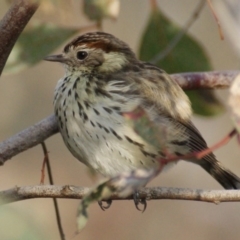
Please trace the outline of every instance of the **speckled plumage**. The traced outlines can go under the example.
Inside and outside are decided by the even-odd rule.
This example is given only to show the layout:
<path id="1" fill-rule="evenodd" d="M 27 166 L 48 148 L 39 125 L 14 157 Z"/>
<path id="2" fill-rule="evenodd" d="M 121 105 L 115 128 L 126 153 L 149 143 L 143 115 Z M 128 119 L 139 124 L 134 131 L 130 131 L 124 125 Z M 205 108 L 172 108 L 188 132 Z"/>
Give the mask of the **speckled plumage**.
<path id="1" fill-rule="evenodd" d="M 165 149 L 170 154 L 180 156 L 193 152 L 201 151 L 207 147 L 206 143 L 191 121 L 191 108 L 189 100 L 180 87 L 162 70 L 150 64 L 138 60 L 127 44 L 107 33 L 98 32 L 85 34 L 75 39 L 66 46 L 62 55 L 50 56 L 45 60 L 63 62 L 66 72 L 64 77 L 60 79 L 55 90 L 54 103 L 55 113 L 58 119 L 60 131 L 64 141 L 68 148 L 76 158 L 95 170 L 108 177 L 114 176 L 122 172 L 138 168 L 150 169 L 157 166 L 156 158 L 165 158 Z M 127 122 L 121 113 L 134 111 L 138 106 L 142 107 L 149 117 L 160 129 L 159 133 L 164 140 L 164 146 L 155 147 L 140 137 Z M 200 160 L 191 159 L 191 161 L 201 166 L 226 188 L 236 188 L 240 187 L 240 181 L 238 177 L 224 168 L 215 158 L 212 153 Z"/>

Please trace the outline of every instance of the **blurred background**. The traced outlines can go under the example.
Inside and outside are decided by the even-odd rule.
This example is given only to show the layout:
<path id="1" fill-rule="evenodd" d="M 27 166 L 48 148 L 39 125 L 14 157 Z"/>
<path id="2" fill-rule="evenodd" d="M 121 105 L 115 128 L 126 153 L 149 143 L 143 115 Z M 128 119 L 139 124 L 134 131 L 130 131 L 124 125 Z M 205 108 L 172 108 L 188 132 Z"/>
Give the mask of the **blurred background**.
<path id="1" fill-rule="evenodd" d="M 135 209 L 133 201 L 115 201 L 109 210 L 103 212 L 97 204 L 91 206 L 89 213 L 90 219 L 84 230 L 75 239 L 85 239 L 89 240 L 102 239 L 181 239 L 211 239 L 215 240 L 232 239 L 239 239 L 240 203 L 224 203 L 218 204 L 173 200 L 149 201 L 147 209 L 143 214 Z M 63 68 L 58 64 L 41 61 L 40 63 L 13 74 L 3 73 L 0 83 L 0 107 L 1 111 L 0 126 L 0 140 L 4 140 L 50 115 L 53 111 L 52 101 L 54 89 L 57 81 L 64 73 Z M 219 17 L 224 34 L 225 40 L 220 40 L 217 25 L 209 9 L 206 4 L 198 19 L 189 30 L 189 34 L 195 38 L 204 48 L 209 58 L 213 70 L 239 70 L 239 57 L 235 38 L 240 28 L 240 23 L 235 15 L 237 7 L 228 8 L 227 3 L 240 4 L 235 1 L 212 1 L 215 10 Z M 0 208 L 0 239 L 59 239 L 52 199 L 32 199 L 11 204 Z M 128 43 L 134 51 L 138 52 L 141 37 L 146 26 L 152 9 L 148 1 L 121 0 L 119 14 L 116 20 L 103 20 L 103 30 L 113 34 Z M 92 186 L 94 182 L 85 166 L 75 159 L 66 148 L 59 133 L 46 141 L 56 185 L 63 185 Z M 41 147 L 37 146 L 15 157 L 0 168 L 0 189 L 5 190 L 17 186 L 36 185 L 40 183 L 41 168 L 43 155 Z M 147 186 L 156 186 L 211 189 L 222 189 L 220 185 L 202 169 L 192 164 L 180 161 L 175 167 L 157 177 Z M 65 27 L 80 27 L 92 24 L 82 13 L 82 1 L 72 1 L 50 5 L 42 5 L 31 21 L 35 19 L 58 24 Z M 227 105 L 228 90 L 218 90 L 217 95 L 226 106 L 226 111 L 218 116 L 212 117 L 194 116 L 193 121 L 203 135 L 210 146 L 225 136 L 233 127 Z M 198 1 L 186 0 L 158 0 L 158 6 L 165 15 L 180 26 L 184 25 L 196 7 Z M 71 237 L 76 229 L 76 212 L 80 200 L 59 199 L 59 203 L 63 227 L 67 240 Z M 235 137 L 230 143 L 215 152 L 218 159 L 240 177 L 240 152 Z M 9 6 L 5 1 L 0 1 L 0 16 L 3 17 Z M 33 231 L 36 238 L 23 238 L 25 231 Z M 68 40 L 53 52 L 59 54 Z"/>

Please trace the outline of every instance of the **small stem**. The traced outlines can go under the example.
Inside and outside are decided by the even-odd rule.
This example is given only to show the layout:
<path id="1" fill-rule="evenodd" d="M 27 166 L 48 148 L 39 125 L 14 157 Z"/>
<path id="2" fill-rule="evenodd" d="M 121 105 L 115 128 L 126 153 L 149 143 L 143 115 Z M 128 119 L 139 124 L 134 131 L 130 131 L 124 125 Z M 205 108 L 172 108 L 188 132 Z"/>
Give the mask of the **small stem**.
<path id="1" fill-rule="evenodd" d="M 220 22 L 218 18 L 216 13 L 215 12 L 212 4 L 210 0 L 207 0 L 207 2 L 212 13 L 216 22 L 217 22 L 219 33 L 221 40 L 224 40 L 224 35 L 221 27 Z"/>
<path id="2" fill-rule="evenodd" d="M 58 203 L 56 198 L 53 198 L 54 207 L 56 215 L 57 223 L 59 232 L 61 239 L 61 240 L 65 240 L 65 236 L 63 230 L 61 222 L 61 218 Z M 44 142 L 41 143 L 44 154 L 44 161 L 46 162 L 48 175 L 49 177 L 49 181 L 51 185 L 54 185 L 53 177 L 52 174 L 51 167 L 49 159 L 48 152 L 46 146 Z"/>
<path id="3" fill-rule="evenodd" d="M 44 157 L 42 165 L 41 172 L 40 184 L 44 184 L 45 176 L 45 168 L 46 162 L 47 160 L 45 155 Z"/>
<path id="4" fill-rule="evenodd" d="M 237 130 L 235 129 L 233 129 L 229 134 L 217 143 L 215 144 L 211 147 L 206 149 L 201 152 L 196 154 L 196 156 L 199 160 L 200 159 L 217 149 L 221 147 L 229 142 L 233 136 L 237 134 Z"/>

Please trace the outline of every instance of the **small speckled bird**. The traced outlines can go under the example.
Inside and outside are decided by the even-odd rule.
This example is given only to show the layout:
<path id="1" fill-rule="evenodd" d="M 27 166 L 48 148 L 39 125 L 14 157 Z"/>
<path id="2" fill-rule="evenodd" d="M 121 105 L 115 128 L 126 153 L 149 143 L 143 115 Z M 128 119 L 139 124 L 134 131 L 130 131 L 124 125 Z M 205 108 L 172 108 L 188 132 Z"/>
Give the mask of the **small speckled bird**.
<path id="1" fill-rule="evenodd" d="M 206 142 L 191 121 L 191 106 L 188 98 L 179 86 L 166 72 L 151 64 L 138 60 L 127 44 L 110 34 L 102 32 L 91 32 L 78 37 L 66 45 L 62 54 L 49 56 L 45 60 L 62 63 L 65 68 L 65 76 L 59 80 L 55 90 L 54 103 L 55 113 L 57 117 L 61 134 L 67 147 L 76 158 L 91 168 L 107 177 L 112 177 L 123 172 L 140 168 L 149 169 L 157 167 L 158 159 L 162 159 L 166 156 L 160 145 L 159 148 L 144 140 L 126 121 L 122 113 L 134 111 L 139 105 L 144 111 L 152 122 L 162 131 L 158 133 L 165 132 L 164 136 L 165 147 L 168 153 L 180 157 L 193 152 L 198 152 L 207 148 Z M 188 160 L 201 166 L 219 182 L 225 189 L 240 189 L 240 179 L 234 174 L 222 166 L 212 153 L 199 160 L 195 159 Z"/>

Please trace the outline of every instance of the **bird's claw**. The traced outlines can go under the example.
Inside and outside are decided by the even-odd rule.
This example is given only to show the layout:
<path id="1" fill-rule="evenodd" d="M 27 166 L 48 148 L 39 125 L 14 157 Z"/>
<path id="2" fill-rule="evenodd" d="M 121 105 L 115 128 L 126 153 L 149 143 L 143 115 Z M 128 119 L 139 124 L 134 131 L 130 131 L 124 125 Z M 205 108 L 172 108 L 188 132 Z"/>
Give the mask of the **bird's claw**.
<path id="1" fill-rule="evenodd" d="M 136 192 L 133 194 L 133 198 L 136 209 L 142 212 L 142 213 L 146 210 L 147 206 L 147 202 L 146 199 L 141 199 L 139 198 L 139 194 L 140 193 Z M 142 210 L 140 207 L 139 209 L 139 204 L 143 205 L 143 206 Z"/>
<path id="2" fill-rule="evenodd" d="M 108 210 L 106 209 L 110 208 L 111 204 L 112 204 L 112 200 L 105 200 L 107 201 L 98 201 L 98 203 L 100 207 L 103 211 Z M 105 206 L 103 203 L 104 202 L 107 204 Z"/>

